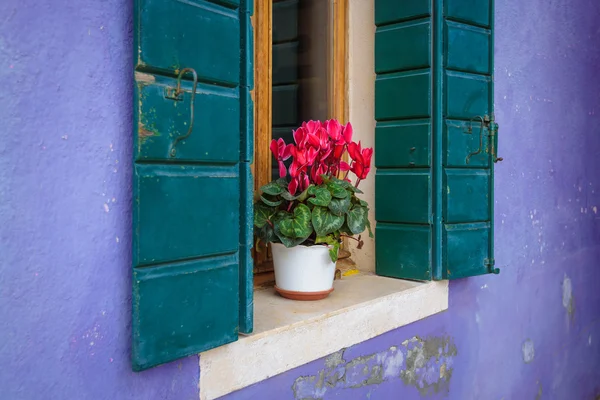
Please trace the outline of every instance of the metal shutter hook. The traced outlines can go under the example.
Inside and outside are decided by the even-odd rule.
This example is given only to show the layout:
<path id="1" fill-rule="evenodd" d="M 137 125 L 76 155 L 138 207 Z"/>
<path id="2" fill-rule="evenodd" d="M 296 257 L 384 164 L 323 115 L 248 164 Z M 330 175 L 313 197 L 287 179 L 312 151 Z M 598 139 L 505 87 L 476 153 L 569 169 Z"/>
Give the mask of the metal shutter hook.
<path id="1" fill-rule="evenodd" d="M 481 153 L 483 145 L 483 132 L 484 126 L 486 123 L 483 117 L 479 116 L 472 118 L 469 122 L 468 134 L 472 134 L 472 123 L 475 119 L 479 119 L 480 121 L 479 142 L 479 147 L 477 151 L 469 153 L 466 158 L 465 160 L 466 164 L 469 164 L 470 158 L 473 156 Z M 487 115 L 486 118 L 487 120 Z"/>
<path id="2" fill-rule="evenodd" d="M 185 68 L 180 71 L 177 80 L 177 85 L 172 97 L 168 96 L 174 100 L 179 100 L 179 97 L 183 91 L 181 89 L 181 78 L 186 72 L 190 72 L 193 76 L 193 86 L 191 95 L 190 108 L 191 111 L 189 128 L 186 134 L 176 137 L 172 144 L 169 155 L 174 158 L 176 155 L 176 147 L 177 143 L 187 138 L 191 135 L 193 129 L 194 121 L 194 106 L 196 91 L 198 80 L 196 71 L 192 68 Z"/>

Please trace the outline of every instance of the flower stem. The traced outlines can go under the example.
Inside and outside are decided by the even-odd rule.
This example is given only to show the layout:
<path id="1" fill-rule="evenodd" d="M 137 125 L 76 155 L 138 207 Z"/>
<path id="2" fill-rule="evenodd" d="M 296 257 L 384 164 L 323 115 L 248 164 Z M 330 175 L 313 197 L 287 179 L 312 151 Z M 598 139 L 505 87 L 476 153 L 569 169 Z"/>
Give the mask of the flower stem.
<path id="1" fill-rule="evenodd" d="M 346 173 L 344 177 L 344 180 L 346 180 L 349 174 L 350 170 L 346 171 Z"/>
<path id="2" fill-rule="evenodd" d="M 360 242 L 360 240 L 352 236 L 345 235 L 341 234 L 340 237 L 345 237 L 349 239 L 356 240 L 354 241 Z"/>

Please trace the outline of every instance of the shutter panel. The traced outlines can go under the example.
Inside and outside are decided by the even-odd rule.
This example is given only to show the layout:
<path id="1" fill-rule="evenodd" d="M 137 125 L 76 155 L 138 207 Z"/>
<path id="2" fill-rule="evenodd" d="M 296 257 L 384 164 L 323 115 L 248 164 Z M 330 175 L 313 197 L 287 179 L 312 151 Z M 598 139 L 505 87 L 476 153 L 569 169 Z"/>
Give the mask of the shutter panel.
<path id="1" fill-rule="evenodd" d="M 443 63 L 441 101 L 442 107 L 442 147 L 441 167 L 442 173 L 442 265 L 435 278 L 453 279 L 498 272 L 494 267 L 493 248 L 493 206 L 494 202 L 493 179 L 495 127 L 493 116 L 494 93 L 493 88 L 493 16 L 494 0 L 444 0 L 444 17 L 442 21 L 443 46 L 441 46 Z"/>
<path id="2" fill-rule="evenodd" d="M 493 0 L 412 0 L 401 2 L 394 0 L 375 0 L 375 21 L 377 26 L 375 40 L 375 116 L 377 121 L 375 142 L 376 188 L 376 270 L 379 275 L 416 280 L 453 279 L 499 271 L 493 267 L 493 170 L 497 148 L 497 126 L 493 119 Z"/>
<path id="3" fill-rule="evenodd" d="M 247 276 L 252 270 L 249 252 L 252 245 L 251 232 L 252 196 L 249 149 L 252 145 L 252 103 L 249 90 L 252 83 L 251 27 L 249 23 L 249 7 L 234 0 L 214 2 L 196 1 L 135 0 L 134 36 L 135 44 L 133 203 L 133 229 L 132 362 L 134 370 L 140 370 L 237 340 L 238 330 L 250 331 L 252 318 L 252 293 L 248 289 Z"/>

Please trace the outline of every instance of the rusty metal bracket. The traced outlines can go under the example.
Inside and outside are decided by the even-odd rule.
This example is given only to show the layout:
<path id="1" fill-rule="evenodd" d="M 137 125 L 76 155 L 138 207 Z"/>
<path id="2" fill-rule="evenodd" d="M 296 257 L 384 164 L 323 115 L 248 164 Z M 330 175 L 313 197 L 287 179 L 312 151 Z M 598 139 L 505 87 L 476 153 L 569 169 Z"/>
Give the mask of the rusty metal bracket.
<path id="1" fill-rule="evenodd" d="M 492 115 L 492 119 L 489 124 L 488 133 L 488 139 L 490 143 L 490 154 L 494 163 L 503 161 L 503 157 L 497 157 L 497 142 L 498 124 L 494 121 L 494 117 Z"/>
<path id="2" fill-rule="evenodd" d="M 181 141 L 189 137 L 192 133 L 194 122 L 194 105 L 198 79 L 196 71 L 192 68 L 183 68 L 178 75 L 176 88 L 168 88 L 165 97 L 175 101 L 183 101 L 183 91 L 181 88 L 181 77 L 187 72 L 191 73 L 193 77 L 193 86 L 191 94 L 190 109 L 190 121 L 188 130 L 186 134 L 176 137 L 171 146 L 169 153 L 170 157 L 176 157 L 176 145 Z"/>

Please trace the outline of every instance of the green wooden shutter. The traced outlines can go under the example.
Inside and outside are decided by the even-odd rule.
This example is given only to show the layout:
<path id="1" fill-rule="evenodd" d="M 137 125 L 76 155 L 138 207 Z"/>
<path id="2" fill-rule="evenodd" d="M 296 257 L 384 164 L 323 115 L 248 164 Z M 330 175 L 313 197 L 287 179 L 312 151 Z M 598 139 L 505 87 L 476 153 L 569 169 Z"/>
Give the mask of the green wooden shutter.
<path id="1" fill-rule="evenodd" d="M 250 254 L 252 243 L 252 180 L 249 166 L 252 154 L 252 53 L 251 0 L 195 1 L 135 0 L 134 36 L 135 44 L 133 218 L 132 364 L 134 370 L 140 370 L 237 340 L 239 330 L 249 332 L 252 328 L 252 261 Z M 197 75 L 197 85 L 194 96 L 193 70 Z M 176 90 L 181 75 L 180 92 Z"/>
<path id="2" fill-rule="evenodd" d="M 376 71 L 375 96 L 376 137 L 375 141 L 376 189 L 376 270 L 379 275 L 415 280 L 452 279 L 497 272 L 493 265 L 493 167 L 496 160 L 497 127 L 493 118 L 493 0 L 375 0 L 375 67 Z"/>

